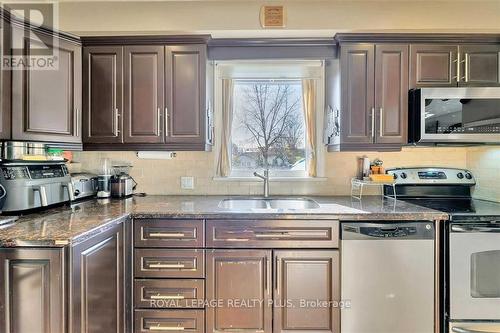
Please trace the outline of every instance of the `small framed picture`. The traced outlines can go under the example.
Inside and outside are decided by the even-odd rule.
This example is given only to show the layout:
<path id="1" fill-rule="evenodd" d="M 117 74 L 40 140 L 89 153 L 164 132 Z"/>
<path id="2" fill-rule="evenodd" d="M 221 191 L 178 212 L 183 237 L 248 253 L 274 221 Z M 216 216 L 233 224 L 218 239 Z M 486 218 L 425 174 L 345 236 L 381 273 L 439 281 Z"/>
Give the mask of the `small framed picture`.
<path id="1" fill-rule="evenodd" d="M 261 7 L 260 16 L 261 26 L 264 28 L 284 28 L 286 24 L 286 14 L 284 6 L 280 5 L 265 5 Z"/>

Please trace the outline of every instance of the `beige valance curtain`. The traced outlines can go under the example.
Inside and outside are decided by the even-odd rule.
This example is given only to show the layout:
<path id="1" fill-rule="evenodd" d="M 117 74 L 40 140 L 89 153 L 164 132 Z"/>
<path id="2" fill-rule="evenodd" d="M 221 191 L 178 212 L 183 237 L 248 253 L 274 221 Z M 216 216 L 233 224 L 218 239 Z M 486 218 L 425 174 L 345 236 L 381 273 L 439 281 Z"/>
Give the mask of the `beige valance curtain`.
<path id="1" fill-rule="evenodd" d="M 230 149 L 231 145 L 230 142 L 233 117 L 233 95 L 234 83 L 232 79 L 222 79 L 222 122 L 221 127 L 222 127 L 219 150 L 219 154 L 216 171 L 218 177 L 226 177 L 230 175 L 231 169 Z"/>
<path id="2" fill-rule="evenodd" d="M 315 124 L 316 104 L 316 83 L 314 79 L 304 79 L 302 82 L 303 106 L 306 129 L 306 151 L 309 156 L 306 156 L 308 176 L 312 177 L 316 177 L 317 173 L 316 139 L 316 128 Z"/>

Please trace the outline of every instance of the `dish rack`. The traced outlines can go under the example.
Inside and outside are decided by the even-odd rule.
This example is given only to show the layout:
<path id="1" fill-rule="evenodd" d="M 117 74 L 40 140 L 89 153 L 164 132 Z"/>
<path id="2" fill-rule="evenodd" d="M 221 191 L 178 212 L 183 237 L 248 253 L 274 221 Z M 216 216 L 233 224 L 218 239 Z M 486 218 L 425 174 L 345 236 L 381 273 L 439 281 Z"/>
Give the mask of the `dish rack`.
<path id="1" fill-rule="evenodd" d="M 363 188 L 366 186 L 370 187 L 371 186 L 376 186 L 380 187 L 381 194 L 382 198 L 388 198 L 396 200 L 397 198 L 395 185 L 396 185 L 394 181 L 389 181 L 385 182 L 366 180 L 362 180 L 355 178 L 351 178 L 351 197 L 361 200 L 363 195 Z M 386 195 L 384 192 L 384 186 L 390 186 L 392 189 L 392 195 Z"/>

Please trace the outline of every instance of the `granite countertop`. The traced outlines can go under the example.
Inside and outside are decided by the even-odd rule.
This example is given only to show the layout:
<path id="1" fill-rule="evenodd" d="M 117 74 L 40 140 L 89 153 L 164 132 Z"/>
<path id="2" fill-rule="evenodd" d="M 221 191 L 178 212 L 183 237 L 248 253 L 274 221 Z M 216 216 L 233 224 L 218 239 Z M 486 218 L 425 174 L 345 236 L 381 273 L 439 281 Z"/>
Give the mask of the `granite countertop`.
<path id="1" fill-rule="evenodd" d="M 271 219 L 334 219 L 354 221 L 381 220 L 446 220 L 449 216 L 444 213 L 400 201 L 391 199 L 382 200 L 380 196 L 365 197 L 361 200 L 354 199 L 349 197 L 308 197 L 315 200 L 321 207 L 316 209 L 303 209 L 271 210 L 267 209 L 233 210 L 219 208 L 219 203 L 222 199 L 229 198 L 234 196 L 148 196 L 144 197 L 134 197 L 122 200 L 117 199 L 93 200 L 55 208 L 38 213 L 34 213 L 22 216 L 14 223 L 0 227 L 0 247 L 25 246 L 64 246 L 78 243 L 99 232 L 131 217 L 145 218 L 250 219 L 266 218 Z"/>

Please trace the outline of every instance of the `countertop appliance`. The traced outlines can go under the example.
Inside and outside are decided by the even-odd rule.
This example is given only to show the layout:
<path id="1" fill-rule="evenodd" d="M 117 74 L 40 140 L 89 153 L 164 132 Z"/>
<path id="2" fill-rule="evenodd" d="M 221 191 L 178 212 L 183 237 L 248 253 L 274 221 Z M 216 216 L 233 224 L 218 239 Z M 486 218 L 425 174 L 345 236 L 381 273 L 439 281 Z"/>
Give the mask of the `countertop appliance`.
<path id="1" fill-rule="evenodd" d="M 75 199 L 89 198 L 97 195 L 98 185 L 97 179 L 97 175 L 90 173 L 71 173 L 71 180 L 73 184 L 74 189 L 74 193 Z"/>
<path id="2" fill-rule="evenodd" d="M 443 302 L 445 309 L 445 331 L 452 333 L 500 332 L 500 203 L 474 199 L 471 196 L 471 189 L 476 183 L 473 175 L 469 170 L 437 167 L 427 167 L 423 168 L 402 168 L 388 169 L 387 173 L 394 174 L 398 198 L 415 204 L 442 211 L 450 214 L 450 222 L 443 226 L 442 240 L 445 251 L 443 258 L 444 264 L 444 297 Z"/>
<path id="3" fill-rule="evenodd" d="M 124 198 L 133 195 L 135 189 L 137 184 L 133 178 L 127 174 L 119 174 L 111 177 L 111 196 L 117 198 Z"/>
<path id="4" fill-rule="evenodd" d="M 112 167 L 114 175 L 110 180 L 111 188 L 111 196 L 117 198 L 124 198 L 133 195 L 135 189 L 137 184 L 133 178 L 129 174 L 132 167 L 130 164 L 124 163 L 114 163 Z"/>
<path id="5" fill-rule="evenodd" d="M 456 143 L 460 144 L 481 143 L 500 143 L 500 87 L 484 87 L 454 88 L 425 88 L 409 90 L 409 122 L 408 135 L 410 143 Z"/>
<path id="6" fill-rule="evenodd" d="M 341 309 L 341 333 L 434 333 L 435 317 L 435 283 L 434 226 L 432 222 L 410 222 L 398 223 L 388 222 L 386 223 L 343 223 L 341 233 L 341 257 L 342 263 L 341 294 L 344 302 L 349 302 L 351 306 Z"/>
<path id="7" fill-rule="evenodd" d="M 11 162 L 1 163 L 0 183 L 4 186 L 7 194 L 3 208 L 3 212 L 22 211 L 59 204 L 70 200 L 74 200 L 74 190 L 68 170 L 64 162 L 32 162 L 23 161 L 19 162 Z"/>

